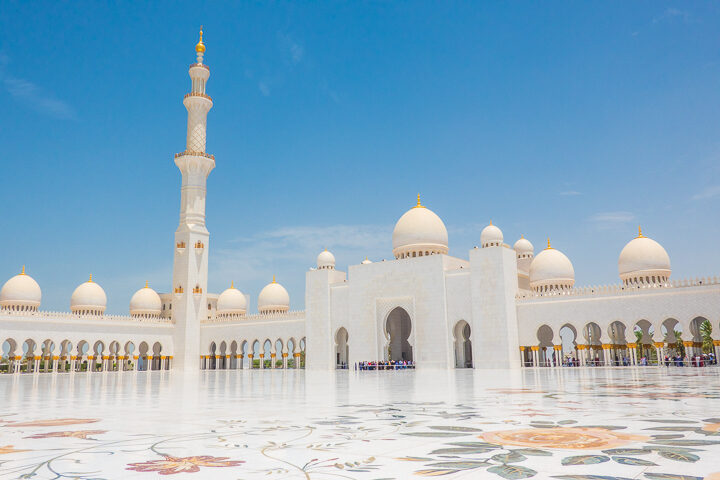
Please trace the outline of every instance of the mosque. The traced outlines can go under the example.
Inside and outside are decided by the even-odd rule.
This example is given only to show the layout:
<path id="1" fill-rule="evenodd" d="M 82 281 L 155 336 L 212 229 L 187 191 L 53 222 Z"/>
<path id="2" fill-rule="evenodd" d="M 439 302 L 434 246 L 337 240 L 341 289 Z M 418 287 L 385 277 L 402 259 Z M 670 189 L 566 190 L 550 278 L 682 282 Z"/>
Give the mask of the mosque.
<path id="1" fill-rule="evenodd" d="M 490 224 L 481 232 L 480 247 L 469 251 L 466 259 L 448 256 L 448 233 L 442 220 L 420 200 L 397 220 L 392 236 L 393 260 L 376 262 L 366 260 L 343 271 L 337 270 L 333 253 L 324 250 L 306 274 L 305 311 L 291 311 L 288 291 L 274 279 L 259 293 L 257 314 L 248 312 L 249 297 L 233 286 L 219 294 L 207 293 L 209 236 L 205 223 L 206 178 L 215 167 L 215 157 L 206 151 L 206 119 L 214 100 L 205 92 L 211 69 L 203 63 L 205 50 L 201 29 L 196 62 L 189 67 L 191 90 L 182 100 L 188 112 L 186 149 L 173 158 L 182 175 L 180 217 L 173 244 L 174 263 L 171 292 L 158 293 L 146 284 L 131 297 L 128 316 L 106 315 L 107 293 L 91 277 L 75 289 L 70 300 L 70 312 L 40 311 L 42 294 L 39 284 L 24 270 L 7 281 L 0 292 L 0 342 L 4 342 L 0 369 L 3 373 L 124 371 L 131 370 L 265 369 L 291 368 L 330 369 L 363 361 L 409 360 L 419 368 L 519 368 L 523 366 L 559 367 L 564 357 L 573 356 L 583 365 L 590 360 L 613 366 L 619 356 L 633 366 L 639 362 L 638 349 L 660 357 L 681 345 L 692 354 L 704 345 L 700 325 L 710 321 L 716 356 L 720 347 L 720 282 L 717 277 L 671 280 L 671 261 L 663 246 L 640 232 L 619 251 L 617 285 L 576 287 L 574 267 L 566 255 L 549 244 L 536 255 L 532 242 L 522 237 L 510 247 L 497 226 Z"/>

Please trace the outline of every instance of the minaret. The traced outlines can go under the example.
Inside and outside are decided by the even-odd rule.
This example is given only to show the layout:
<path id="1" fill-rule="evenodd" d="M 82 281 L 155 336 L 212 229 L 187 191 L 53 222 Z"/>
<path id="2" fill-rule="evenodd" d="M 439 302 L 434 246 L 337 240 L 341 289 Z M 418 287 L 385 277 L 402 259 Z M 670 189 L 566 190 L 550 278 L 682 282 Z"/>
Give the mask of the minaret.
<path id="1" fill-rule="evenodd" d="M 209 244 L 209 233 L 205 225 L 206 180 L 210 172 L 215 166 L 214 156 L 206 153 L 206 134 L 207 114 L 213 105 L 212 99 L 205 93 L 206 83 L 210 74 L 209 69 L 203 62 L 205 47 L 202 40 L 202 26 L 199 41 L 195 48 L 197 55 L 197 63 L 190 65 L 189 72 L 192 82 L 191 92 L 185 95 L 183 102 L 188 112 L 186 150 L 175 155 L 175 163 L 182 173 L 181 201 L 179 226 L 175 234 L 172 316 L 174 323 L 174 368 L 188 370 L 199 369 L 199 352 L 200 322 L 207 317 L 208 248 Z"/>

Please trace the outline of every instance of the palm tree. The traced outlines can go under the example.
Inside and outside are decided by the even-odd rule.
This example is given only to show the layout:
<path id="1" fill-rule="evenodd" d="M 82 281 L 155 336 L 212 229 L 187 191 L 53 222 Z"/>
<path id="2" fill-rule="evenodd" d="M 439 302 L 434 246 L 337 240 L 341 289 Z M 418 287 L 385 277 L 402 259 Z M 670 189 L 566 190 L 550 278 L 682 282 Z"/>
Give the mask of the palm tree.
<path id="1" fill-rule="evenodd" d="M 685 357 L 685 349 L 681 336 L 682 336 L 682 332 L 675 330 L 674 333 L 676 340 L 675 348 L 678 353 L 681 357 Z"/>
<path id="2" fill-rule="evenodd" d="M 702 348 L 703 353 L 713 353 L 714 347 L 712 336 L 712 325 L 708 320 L 704 320 L 700 326 L 700 333 L 702 337 L 703 341 Z"/>
<path id="3" fill-rule="evenodd" d="M 637 349 L 638 359 L 643 357 L 642 356 L 642 347 L 643 349 L 642 341 L 644 334 L 642 330 L 637 330 L 634 332 L 636 339 Z"/>

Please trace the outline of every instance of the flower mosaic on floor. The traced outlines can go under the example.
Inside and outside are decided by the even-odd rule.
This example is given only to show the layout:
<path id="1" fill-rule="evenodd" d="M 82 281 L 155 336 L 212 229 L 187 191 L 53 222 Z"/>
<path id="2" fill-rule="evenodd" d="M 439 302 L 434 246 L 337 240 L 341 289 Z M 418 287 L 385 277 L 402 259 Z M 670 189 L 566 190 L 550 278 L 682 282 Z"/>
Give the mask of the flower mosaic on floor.
<path id="1" fill-rule="evenodd" d="M 0 479 L 68 479 L 81 480 L 148 479 L 161 477 L 231 479 L 398 479 L 433 477 L 448 478 L 606 480 L 720 480 L 720 369 L 572 369 L 528 370 L 508 374 L 478 371 L 434 372 L 340 372 L 322 376 L 301 372 L 207 372 L 193 379 L 168 374 L 31 377 L 0 377 L 0 399 L 5 407 L 0 419 Z"/>

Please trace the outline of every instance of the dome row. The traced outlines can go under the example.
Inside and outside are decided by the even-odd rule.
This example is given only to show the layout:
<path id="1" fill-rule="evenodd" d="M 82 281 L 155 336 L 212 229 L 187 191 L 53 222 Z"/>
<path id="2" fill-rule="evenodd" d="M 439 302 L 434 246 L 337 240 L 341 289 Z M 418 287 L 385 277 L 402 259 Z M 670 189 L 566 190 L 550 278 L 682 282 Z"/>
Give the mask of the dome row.
<path id="1" fill-rule="evenodd" d="M 419 194 L 416 206 L 407 211 L 396 223 L 392 238 L 395 259 L 437 254 L 448 254 L 448 236 L 446 227 L 440 217 L 421 204 Z M 560 251 L 551 247 L 548 240 L 548 247 L 534 257 L 532 243 L 522 236 L 513 246 L 517 256 L 519 272 L 529 275 L 530 288 L 536 291 L 560 290 L 570 288 L 574 285 L 574 269 L 568 257 Z M 640 230 L 639 235 L 625 246 L 619 255 L 618 266 L 620 278 L 625 285 L 653 285 L 667 282 L 671 272 L 669 256 L 663 247 L 652 239 L 645 237 Z M 491 223 L 481 231 L 480 240 L 482 248 L 505 246 L 502 230 Z M 326 252 L 322 252 L 318 259 L 318 268 L 321 268 L 321 258 Z M 334 267 L 334 257 L 327 252 L 332 258 Z"/>
<path id="2" fill-rule="evenodd" d="M 41 303 L 42 293 L 39 285 L 32 277 L 26 274 L 23 266 L 22 272 L 8 280 L 0 291 L 0 308 L 15 311 L 37 311 Z M 101 315 L 106 311 L 107 297 L 101 286 L 93 281 L 91 275 L 89 280 L 78 286 L 72 293 L 70 309 L 73 313 L 89 315 Z M 258 312 L 263 313 L 280 313 L 289 311 L 289 295 L 286 289 L 273 278 L 272 282 L 263 288 L 258 297 Z M 134 317 L 159 317 L 162 310 L 162 301 L 158 293 L 146 283 L 145 287 L 134 293 L 130 301 L 130 315 Z M 247 297 L 232 285 L 222 293 L 217 300 L 217 314 L 222 317 L 244 315 L 247 311 Z"/>

